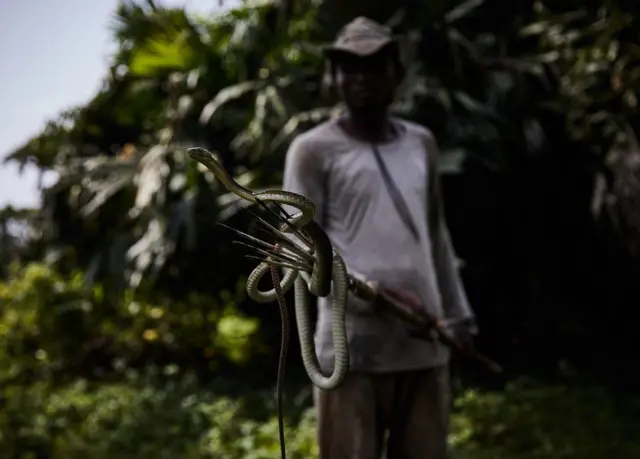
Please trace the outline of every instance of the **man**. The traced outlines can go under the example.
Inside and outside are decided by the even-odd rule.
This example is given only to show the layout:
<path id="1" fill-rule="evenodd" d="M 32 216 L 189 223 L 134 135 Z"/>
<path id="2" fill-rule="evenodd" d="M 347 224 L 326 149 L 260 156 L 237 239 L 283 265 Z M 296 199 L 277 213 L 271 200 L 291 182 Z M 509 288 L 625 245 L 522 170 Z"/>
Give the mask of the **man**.
<path id="1" fill-rule="evenodd" d="M 396 41 L 387 28 L 361 17 L 346 25 L 326 52 L 333 80 L 347 108 L 344 117 L 328 121 L 299 136 L 293 141 L 286 158 L 284 188 L 309 197 L 316 206 L 316 217 L 346 262 L 348 269 L 419 310 L 426 310 L 439 318 L 462 320 L 468 325 L 453 331 L 459 339 L 469 342 L 473 329 L 473 316 L 462 287 L 443 215 L 436 168 L 438 149 L 432 134 L 424 127 L 389 116 L 388 110 L 404 72 Z M 350 296 L 347 324 L 351 371 L 344 385 L 333 391 L 315 390 L 314 397 L 318 415 L 318 436 L 321 459 L 379 459 L 388 433 L 387 454 L 390 459 L 446 459 L 449 409 L 448 350 L 443 346 L 414 338 L 403 322 L 377 312 L 376 308 Z M 323 371 L 331 371 L 333 362 L 330 300 L 319 299 L 316 349 Z"/>

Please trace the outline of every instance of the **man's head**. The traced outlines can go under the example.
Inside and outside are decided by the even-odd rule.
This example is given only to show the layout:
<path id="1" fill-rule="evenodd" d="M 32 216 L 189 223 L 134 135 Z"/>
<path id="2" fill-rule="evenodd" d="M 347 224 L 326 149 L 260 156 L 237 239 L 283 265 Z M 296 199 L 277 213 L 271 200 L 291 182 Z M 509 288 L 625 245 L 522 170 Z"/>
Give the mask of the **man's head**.
<path id="1" fill-rule="evenodd" d="M 340 31 L 334 43 L 325 49 L 325 53 L 329 60 L 331 67 L 331 75 L 345 102 L 350 109 L 355 112 L 384 110 L 391 104 L 396 88 L 404 76 L 404 68 L 400 59 L 397 41 L 389 29 L 367 18 L 359 17 L 348 24 Z"/>

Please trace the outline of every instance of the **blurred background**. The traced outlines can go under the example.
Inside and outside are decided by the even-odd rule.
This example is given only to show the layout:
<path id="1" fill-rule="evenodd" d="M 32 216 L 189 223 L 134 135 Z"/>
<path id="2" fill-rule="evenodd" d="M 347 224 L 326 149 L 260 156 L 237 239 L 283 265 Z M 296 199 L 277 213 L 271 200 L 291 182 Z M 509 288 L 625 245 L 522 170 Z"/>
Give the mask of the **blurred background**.
<path id="1" fill-rule="evenodd" d="M 280 334 L 278 307 L 253 304 L 244 294 L 244 281 L 254 265 L 217 221 L 254 233 L 252 214 L 185 155 L 186 147 L 202 146 L 220 153 L 227 169 L 251 188 L 280 187 L 284 154 L 293 136 L 326 119 L 337 102 L 320 91 L 324 66 L 320 50 L 346 21 L 362 14 L 388 24 L 405 36 L 404 48 L 410 67 L 394 112 L 431 127 L 440 142 L 446 213 L 467 290 L 482 330 L 477 346 L 506 366 L 500 378 L 466 359 L 454 363 L 455 407 L 451 438 L 456 459 L 627 459 L 640 458 L 636 324 L 631 315 L 639 303 L 640 217 L 640 149 L 637 142 L 640 24 L 630 0 L 501 1 L 495 0 L 383 0 L 157 1 L 4 0 L 0 7 L 0 53 L 3 63 L 0 189 L 0 459 L 279 458 L 274 390 Z M 290 350 L 286 393 L 289 454 L 292 459 L 317 457 L 310 391 L 295 338 Z"/>

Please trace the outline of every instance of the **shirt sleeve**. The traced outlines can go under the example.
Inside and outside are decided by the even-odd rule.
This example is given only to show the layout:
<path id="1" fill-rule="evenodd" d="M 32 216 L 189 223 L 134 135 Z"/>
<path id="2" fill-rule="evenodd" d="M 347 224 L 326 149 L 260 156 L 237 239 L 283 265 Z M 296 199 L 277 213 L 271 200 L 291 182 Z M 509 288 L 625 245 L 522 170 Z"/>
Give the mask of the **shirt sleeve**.
<path id="1" fill-rule="evenodd" d="M 302 137 L 297 137 L 291 144 L 286 155 L 284 170 L 283 185 L 284 190 L 305 196 L 312 201 L 315 207 L 315 211 L 314 220 L 322 226 L 324 219 L 324 209 L 326 196 L 325 181 L 325 171 L 323 158 L 315 148 L 314 150 L 308 141 L 305 142 Z"/>
<path id="2" fill-rule="evenodd" d="M 429 165 L 428 172 L 430 179 L 428 185 L 429 224 L 431 237 L 432 251 L 437 279 L 446 319 L 468 320 L 473 323 L 472 332 L 477 333 L 477 327 L 475 323 L 475 316 L 469 304 L 457 266 L 457 260 L 444 215 L 438 167 L 439 148 L 433 135 L 428 131 L 427 140 L 427 150 Z"/>

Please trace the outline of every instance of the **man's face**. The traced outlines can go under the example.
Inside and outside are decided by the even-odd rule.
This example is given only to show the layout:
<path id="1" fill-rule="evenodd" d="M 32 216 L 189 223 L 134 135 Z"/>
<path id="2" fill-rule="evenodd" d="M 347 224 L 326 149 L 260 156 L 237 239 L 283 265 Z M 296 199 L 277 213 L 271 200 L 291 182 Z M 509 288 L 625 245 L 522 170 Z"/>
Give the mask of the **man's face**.
<path id="1" fill-rule="evenodd" d="M 355 110 L 380 110 L 388 107 L 392 103 L 396 82 L 395 70 L 388 52 L 381 52 L 364 57 L 348 54 L 340 56 L 336 61 L 336 70 L 337 84 L 344 100 L 348 107 Z"/>

